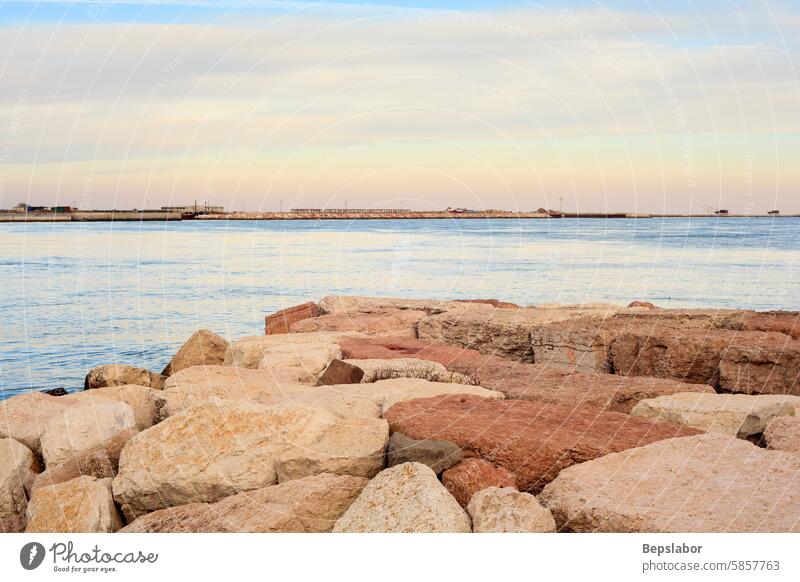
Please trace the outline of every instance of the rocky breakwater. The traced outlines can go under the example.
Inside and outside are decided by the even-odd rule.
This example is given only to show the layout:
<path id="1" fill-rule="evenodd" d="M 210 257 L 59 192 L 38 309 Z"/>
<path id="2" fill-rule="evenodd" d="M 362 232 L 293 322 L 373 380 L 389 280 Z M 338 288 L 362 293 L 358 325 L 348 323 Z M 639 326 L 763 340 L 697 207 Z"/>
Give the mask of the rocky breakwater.
<path id="1" fill-rule="evenodd" d="M 800 520 L 800 505 L 792 497 L 800 470 L 797 452 L 796 314 L 664 309 L 640 304 L 629 308 L 605 305 L 521 307 L 495 300 L 437 301 L 328 296 L 266 317 L 266 335 L 227 340 L 207 330 L 198 330 L 159 373 L 131 366 L 101 365 L 88 372 L 84 391 L 62 396 L 31 392 L 0 402 L 0 522 L 1 531 L 60 532 L 331 532 L 794 531 Z"/>

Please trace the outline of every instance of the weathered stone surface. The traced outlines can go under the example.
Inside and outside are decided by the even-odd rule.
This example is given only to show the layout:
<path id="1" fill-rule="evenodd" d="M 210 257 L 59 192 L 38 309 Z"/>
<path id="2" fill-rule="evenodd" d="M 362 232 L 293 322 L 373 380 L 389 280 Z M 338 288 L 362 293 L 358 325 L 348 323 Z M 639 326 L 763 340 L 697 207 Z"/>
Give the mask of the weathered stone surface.
<path id="1" fill-rule="evenodd" d="M 770 421 L 765 430 L 763 435 L 766 448 L 772 450 L 784 451 L 796 453 L 800 453 L 800 417 L 796 416 L 781 416 Z"/>
<path id="2" fill-rule="evenodd" d="M 453 467 L 445 471 L 442 476 L 442 483 L 461 505 L 466 508 L 474 494 L 488 487 L 517 488 L 515 475 L 506 469 L 495 466 L 491 463 L 479 458 L 470 458 L 462 461 Z"/>
<path id="3" fill-rule="evenodd" d="M 471 384 L 476 382 L 467 375 L 448 371 L 445 366 L 435 361 L 415 358 L 397 358 L 395 359 L 361 359 L 345 360 L 346 362 L 362 369 L 363 375 L 361 382 L 368 383 L 389 379 L 404 378 L 417 378 L 437 382 Z"/>
<path id="4" fill-rule="evenodd" d="M 800 395 L 800 341 L 782 333 L 766 332 L 739 332 L 721 356 L 719 386 L 725 390 L 749 394 L 791 394 Z"/>
<path id="5" fill-rule="evenodd" d="M 330 385 L 360 383 L 364 377 L 364 370 L 356 365 L 337 359 L 333 359 L 320 377 L 318 381 L 320 385 Z"/>
<path id="6" fill-rule="evenodd" d="M 461 449 L 452 442 L 437 440 L 415 440 L 396 432 L 389 438 L 386 456 L 388 467 L 410 462 L 418 462 L 431 468 L 437 475 L 461 461 L 463 456 Z"/>
<path id="7" fill-rule="evenodd" d="M 619 412 L 629 413 L 640 400 L 678 392 L 694 392 L 715 393 L 711 386 L 699 384 L 688 384 L 669 379 L 572 372 L 558 367 L 518 363 L 494 356 L 483 355 L 476 351 L 420 340 L 401 338 L 352 338 L 342 341 L 342 350 L 348 358 L 363 358 L 404 359 L 411 356 L 417 359 L 427 359 L 444 365 L 457 374 L 461 373 L 486 388 L 501 392 L 511 399 L 533 400 L 576 407 L 588 405 Z M 352 359 L 353 363 L 372 360 Z"/>
<path id="8" fill-rule="evenodd" d="M 27 533 L 110 533 L 122 528 L 122 521 L 111 494 L 111 479 L 99 479 L 89 476 L 82 476 L 70 481 L 36 489 L 33 493 L 27 509 Z"/>
<path id="9" fill-rule="evenodd" d="M 537 492 L 564 468 L 613 452 L 644 445 L 661 439 L 697 434 L 698 430 L 672 424 L 655 422 L 615 412 L 605 412 L 589 407 L 576 408 L 532 401 L 490 399 L 464 395 L 455 395 L 448 397 L 430 398 L 398 403 L 384 413 L 392 432 L 398 431 L 412 438 L 449 440 L 461 447 L 466 456 L 478 456 L 514 473 L 520 490 Z"/>
<path id="10" fill-rule="evenodd" d="M 613 335 L 611 330 L 607 329 L 608 322 L 578 319 L 579 320 L 553 323 L 538 326 L 531 330 L 530 339 L 533 352 L 531 361 L 552 366 L 562 366 L 571 371 L 606 374 L 611 371 L 609 348 Z"/>
<path id="11" fill-rule="evenodd" d="M 335 524 L 334 532 L 394 532 L 417 533 L 453 532 L 471 532 L 469 518 L 455 500 L 440 483 L 431 468 L 419 463 L 406 463 L 385 470 L 369 482 L 355 501 Z"/>
<path id="12" fill-rule="evenodd" d="M 27 497 L 25 489 L 25 484 L 39 473 L 41 469 L 38 461 L 30 449 L 16 440 L 7 438 L 0 438 L 0 519 L 8 519 L 25 511 L 27 504 Z"/>
<path id="13" fill-rule="evenodd" d="M 36 476 L 31 485 L 31 490 L 68 481 L 83 475 L 91 476 L 99 479 L 106 478 L 112 478 L 116 476 L 120 454 L 126 443 L 139 432 L 134 429 L 130 429 L 121 432 L 97 446 L 84 451 L 66 460 L 59 464 L 49 468 Z"/>
<path id="14" fill-rule="evenodd" d="M 15 514 L 8 517 L 0 517 L 0 533 L 24 533 L 26 526 L 26 518 L 24 513 L 18 513 L 20 514 Z"/>
<path id="15" fill-rule="evenodd" d="M 119 386 L 131 384 L 146 386 L 156 389 L 162 389 L 165 378 L 159 374 L 140 368 L 127 365 L 112 364 L 95 367 L 91 369 L 87 375 L 84 382 L 84 389 L 86 390 L 111 386 Z"/>
<path id="16" fill-rule="evenodd" d="M 560 530 L 588 532 L 800 532 L 800 490 L 791 486 L 800 472 L 800 455 L 765 450 L 745 441 L 721 434 L 709 433 L 693 437 L 670 439 L 603 457 L 565 469 L 538 497 L 552 512 Z"/>
<path id="17" fill-rule="evenodd" d="M 416 325 L 425 316 L 425 312 L 414 310 L 386 309 L 330 314 L 303 320 L 291 325 L 290 329 L 292 333 L 322 332 L 329 331 L 365 333 L 371 335 L 389 334 L 396 335 L 405 335 L 409 337 L 416 337 Z"/>
<path id="18" fill-rule="evenodd" d="M 556 531 L 556 524 L 550 511 L 541 505 L 537 499 L 532 495 L 520 492 L 513 488 L 505 488 L 489 487 L 478 492 L 473 496 L 467 508 L 473 524 L 473 533 L 549 533 Z"/>
<path id="19" fill-rule="evenodd" d="M 0 438 L 12 438 L 20 442 L 41 457 L 41 435 L 49 422 L 55 417 L 63 413 L 65 409 L 75 404 L 66 398 L 47 395 L 35 392 L 13 396 L 0 402 Z"/>
<path id="20" fill-rule="evenodd" d="M 289 333 L 291 326 L 295 323 L 310 318 L 319 316 L 319 307 L 313 302 L 308 302 L 278 311 L 270 315 L 265 317 L 265 335 L 285 334 Z"/>
<path id="21" fill-rule="evenodd" d="M 229 344 L 224 338 L 207 329 L 201 329 L 196 332 L 185 342 L 162 372 L 162 376 L 168 377 L 175 373 L 192 366 L 211 365 L 221 365 L 224 360 L 225 354 Z"/>
<path id="22" fill-rule="evenodd" d="M 69 408 L 48 423 L 41 437 L 42 456 L 47 468 L 55 466 L 82 452 L 97 446 L 123 432 L 136 428 L 135 418 L 131 407 L 123 402 L 104 401 L 90 404 L 81 404 Z"/>
<path id="23" fill-rule="evenodd" d="M 795 339 L 800 339 L 800 313 L 796 312 L 782 311 L 758 312 L 742 311 L 732 313 L 723 317 L 718 323 L 716 327 L 744 331 L 775 332 L 785 334 Z"/>
<path id="24" fill-rule="evenodd" d="M 496 308 L 503 309 L 516 309 L 520 307 L 519 305 L 512 303 L 508 302 L 500 301 L 496 299 L 458 299 L 454 300 L 455 303 L 482 304 L 489 305 Z"/>
<path id="25" fill-rule="evenodd" d="M 657 309 L 656 305 L 651 302 L 645 301 L 635 300 L 628 304 L 627 308 L 634 308 L 653 309 Z"/>
<path id="26" fill-rule="evenodd" d="M 158 409 L 163 405 L 164 395 L 163 391 L 139 385 L 123 385 L 121 386 L 112 386 L 83 391 L 70 394 L 66 399 L 82 406 L 91 406 L 107 402 L 121 402 L 130 406 L 134 416 L 135 425 L 138 430 L 144 430 L 157 422 L 156 418 Z"/>
<path id="27" fill-rule="evenodd" d="M 785 415 L 795 415 L 795 408 L 800 408 L 800 397 L 795 396 L 727 394 L 680 393 L 639 402 L 631 413 L 636 416 L 695 427 L 704 431 L 725 433 L 742 438 L 747 438 L 764 432 L 767 425 L 774 417 Z"/>
<path id="28" fill-rule="evenodd" d="M 456 302 L 424 299 L 414 299 L 352 296 L 327 296 L 319 302 L 320 311 L 325 314 L 342 313 L 349 313 L 363 311 L 374 311 L 384 309 L 411 310 L 422 311 L 429 315 L 455 309 L 462 309 L 468 306 Z M 478 307 L 489 307 L 479 305 Z"/>
<path id="29" fill-rule="evenodd" d="M 122 533 L 176 533 L 218 532 L 233 533 L 304 532 L 330 532 L 335 522 L 354 501 L 368 482 L 362 478 L 324 473 L 230 496 L 213 504 L 195 503 L 159 510 L 143 516 L 121 530 Z"/>

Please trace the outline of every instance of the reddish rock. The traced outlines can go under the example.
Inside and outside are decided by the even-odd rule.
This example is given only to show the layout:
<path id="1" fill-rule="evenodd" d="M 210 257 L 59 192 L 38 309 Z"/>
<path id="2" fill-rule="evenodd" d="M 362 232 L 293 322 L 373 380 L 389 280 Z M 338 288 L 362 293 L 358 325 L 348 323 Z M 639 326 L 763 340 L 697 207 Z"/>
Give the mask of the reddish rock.
<path id="1" fill-rule="evenodd" d="M 788 335 L 772 332 L 739 332 L 727 347 L 721 359 L 719 386 L 724 390 L 748 394 L 787 394 L 800 395 L 800 340 L 793 339 Z"/>
<path id="2" fill-rule="evenodd" d="M 724 318 L 717 327 L 742 331 L 755 331 L 783 333 L 795 339 L 800 339 L 800 312 L 774 311 L 770 312 L 738 312 Z"/>
<path id="3" fill-rule="evenodd" d="M 466 456 L 478 456 L 514 473 L 520 490 L 538 492 L 564 468 L 611 453 L 645 445 L 662 439 L 699 434 L 698 430 L 667 423 L 650 421 L 615 412 L 605 412 L 593 407 L 571 407 L 532 401 L 487 399 L 466 395 L 449 396 L 411 400 L 393 405 L 384 415 L 392 431 L 398 431 L 414 439 L 448 440 L 461 447 Z"/>
<path id="4" fill-rule="evenodd" d="M 356 384 L 360 383 L 364 376 L 364 372 L 361 368 L 338 359 L 335 359 L 330 362 L 318 381 L 319 385 L 329 385 Z"/>
<path id="5" fill-rule="evenodd" d="M 636 300 L 628 304 L 627 308 L 638 308 L 653 309 L 657 309 L 656 305 L 650 302 Z"/>
<path id="6" fill-rule="evenodd" d="M 416 337 L 416 328 L 418 323 L 426 314 L 420 310 L 387 308 L 354 312 L 333 313 L 297 322 L 290 326 L 291 332 L 296 333 L 329 331 L 350 332 L 357 332 L 372 335 L 400 334 L 406 337 Z"/>
<path id="7" fill-rule="evenodd" d="M 317 317 L 319 314 L 319 309 L 316 303 L 312 302 L 308 302 L 303 304 L 298 305 L 281 310 L 265 317 L 265 334 L 268 335 L 289 333 L 290 328 L 293 324 L 305 319 Z"/>
<path id="8" fill-rule="evenodd" d="M 500 301 L 496 299 L 458 299 L 453 302 L 460 303 L 470 303 L 485 304 L 490 305 L 496 308 L 505 309 L 516 309 L 520 307 L 518 305 L 513 303 Z"/>
<path id="9" fill-rule="evenodd" d="M 699 384 L 690 384 L 668 379 L 573 372 L 564 369 L 542 365 L 518 363 L 500 357 L 484 355 L 476 351 L 423 340 L 403 338 L 353 338 L 344 340 L 340 344 L 345 358 L 352 359 L 390 359 L 410 357 L 435 361 L 442 364 L 450 370 L 468 375 L 478 381 L 481 386 L 504 393 L 509 399 L 533 400 L 575 407 L 589 405 L 620 412 L 630 412 L 640 400 L 682 392 L 714 392 L 711 386 Z"/>
<path id="10" fill-rule="evenodd" d="M 462 506 L 466 508 L 475 493 L 489 487 L 503 488 L 508 487 L 517 488 L 516 479 L 513 473 L 504 468 L 498 467 L 487 461 L 477 458 L 469 458 L 444 471 L 442 475 L 442 483 Z"/>

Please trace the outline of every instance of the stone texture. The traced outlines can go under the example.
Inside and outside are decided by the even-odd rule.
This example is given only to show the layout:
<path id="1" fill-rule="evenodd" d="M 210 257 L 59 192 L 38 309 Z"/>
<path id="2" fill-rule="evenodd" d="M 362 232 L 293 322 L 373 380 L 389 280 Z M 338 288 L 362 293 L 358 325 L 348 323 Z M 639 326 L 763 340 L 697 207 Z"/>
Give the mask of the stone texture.
<path id="1" fill-rule="evenodd" d="M 389 334 L 416 337 L 416 325 L 425 316 L 425 312 L 414 310 L 386 309 L 377 309 L 375 310 L 330 314 L 300 321 L 291 325 L 290 330 L 294 333 L 321 332 L 327 331 L 354 332 L 372 335 Z"/>
<path id="2" fill-rule="evenodd" d="M 657 309 L 657 306 L 651 302 L 636 300 L 628 304 L 627 308 L 634 308 L 653 309 Z"/>
<path id="3" fill-rule="evenodd" d="M 443 365 L 435 361 L 415 358 L 397 358 L 395 359 L 361 359 L 345 360 L 346 362 L 362 369 L 363 375 L 361 382 L 368 383 L 389 379 L 404 378 L 416 378 L 428 380 L 434 382 L 473 384 L 475 383 L 470 377 L 456 372 L 451 372 Z"/>
<path id="4" fill-rule="evenodd" d="M 39 463 L 33 453 L 24 445 L 13 439 L 5 438 L 0 438 L 0 519 L 8 519 L 25 511 L 27 504 L 27 498 L 25 484 L 34 478 L 41 470 Z"/>
<path id="5" fill-rule="evenodd" d="M 609 349 L 614 333 L 607 328 L 608 322 L 578 319 L 579 320 L 553 323 L 538 326 L 530 331 L 531 348 L 533 352 L 531 361 L 552 366 L 561 366 L 570 371 L 607 374 L 611 371 Z"/>
<path id="6" fill-rule="evenodd" d="M 592 460 L 566 469 L 538 497 L 552 512 L 560 530 L 586 532 L 800 532 L 800 490 L 792 486 L 800 472 L 800 456 L 790 453 L 765 450 L 745 441 L 714 432 L 692 437 L 670 439 Z"/>
<path id="7" fill-rule="evenodd" d="M 333 532 L 394 532 L 417 533 L 455 532 L 471 532 L 469 518 L 455 500 L 440 483 L 431 468 L 419 463 L 406 463 L 384 470 L 369 483 L 335 525 Z"/>
<path id="8" fill-rule="evenodd" d="M 207 329 L 201 329 L 196 332 L 185 342 L 162 372 L 162 376 L 167 377 L 186 368 L 203 365 L 219 365 L 223 363 L 226 351 L 229 344 L 224 338 Z"/>
<path id="9" fill-rule="evenodd" d="M 800 453 L 800 417 L 794 416 L 783 416 L 774 419 L 769 422 L 763 434 L 765 444 L 767 449 L 797 453 Z"/>
<path id="10" fill-rule="evenodd" d="M 768 423 L 774 418 L 778 416 L 795 414 L 795 409 L 800 408 L 800 397 L 792 396 L 765 395 L 755 396 L 740 394 L 721 394 L 680 393 L 641 401 L 633 410 L 632 415 L 694 427 L 704 431 L 725 433 L 742 438 L 746 438 L 763 433 Z"/>
<path id="11" fill-rule="evenodd" d="M 519 305 L 512 303 L 508 302 L 500 301 L 496 299 L 458 299 L 453 301 L 457 303 L 477 304 L 481 304 L 490 305 L 493 307 L 501 309 L 515 309 L 520 307 Z"/>
<path id="12" fill-rule="evenodd" d="M 800 395 L 800 341 L 782 333 L 766 332 L 739 332 L 721 357 L 719 386 L 724 390 L 749 394 L 789 394 Z"/>
<path id="13" fill-rule="evenodd" d="M 353 296 L 326 296 L 319 302 L 320 312 L 324 314 L 343 313 L 349 313 L 363 311 L 372 311 L 384 309 L 411 310 L 422 311 L 429 315 L 455 309 L 462 309 L 468 306 L 456 302 L 425 299 L 415 299 Z M 479 307 L 489 307 L 487 306 L 475 306 Z"/>
<path id="14" fill-rule="evenodd" d="M 796 339 L 800 339 L 800 313 L 796 312 L 780 311 L 760 312 L 745 311 L 733 313 L 723 318 L 716 327 L 744 331 L 776 332 L 784 334 Z"/>
<path id="15" fill-rule="evenodd" d="M 532 495 L 520 492 L 512 488 L 489 487 L 478 492 L 472 497 L 467 509 L 473 524 L 473 533 L 549 533 L 556 531 L 556 524 L 550 511 L 541 505 L 537 499 Z"/>
<path id="16" fill-rule="evenodd" d="M 321 385 L 330 385 L 345 384 L 360 383 L 364 376 L 364 370 L 357 366 L 338 359 L 333 359 L 320 377 L 318 383 Z"/>
<path id="17" fill-rule="evenodd" d="M 24 533 L 26 526 L 26 518 L 24 513 L 18 513 L 20 514 L 15 514 L 8 517 L 0 517 L 0 533 Z"/>
<path id="18" fill-rule="evenodd" d="M 305 319 L 317 317 L 319 314 L 319 307 L 313 302 L 308 302 L 278 311 L 270 315 L 265 317 L 265 335 L 285 334 L 289 333 L 291 326 L 296 323 Z"/>
<path id="19" fill-rule="evenodd" d="M 461 461 L 463 456 L 461 449 L 453 443 L 447 441 L 433 440 L 415 440 L 396 432 L 389 438 L 386 456 L 386 466 L 390 467 L 410 462 L 415 462 L 423 464 L 431 468 L 437 475 Z"/>
<path id="20" fill-rule="evenodd" d="M 119 386 L 131 384 L 146 386 L 156 389 L 162 389 L 165 378 L 159 374 L 140 368 L 127 365 L 112 364 L 95 367 L 91 369 L 87 375 L 84 382 L 84 389 L 86 390 L 111 386 Z"/>
<path id="21" fill-rule="evenodd" d="M 123 402 L 114 402 L 105 401 L 89 404 L 84 404 L 70 407 L 57 417 L 51 420 L 45 428 L 41 438 L 42 457 L 47 468 L 55 466 L 86 450 L 90 449 L 123 432 L 136 428 L 135 418 L 131 407 Z"/>
<path id="22" fill-rule="evenodd" d="M 63 413 L 65 409 L 75 404 L 66 398 L 47 395 L 40 393 L 34 392 L 13 396 L 0 402 L 0 438 L 12 438 L 22 443 L 41 457 L 41 435 L 49 422 L 55 417 Z"/>
<path id="23" fill-rule="evenodd" d="M 475 493 L 489 487 L 511 488 L 516 489 L 517 485 L 515 475 L 506 469 L 495 466 L 491 463 L 479 458 L 470 458 L 462 461 L 453 467 L 445 471 L 442 476 L 442 483 L 461 505 L 466 508 Z"/>
<path id="24" fill-rule="evenodd" d="M 358 496 L 368 481 L 362 478 L 324 473 L 230 496 L 214 504 L 194 503 L 160 510 L 144 515 L 122 529 L 120 533 L 187 533 L 210 532 L 239 533 L 300 532 L 329 532 L 336 521 Z"/>
<path id="25" fill-rule="evenodd" d="M 111 494 L 111 479 L 99 479 L 89 476 L 82 476 L 70 481 L 36 489 L 33 493 L 27 509 L 27 533 L 110 533 L 122 528 L 122 521 Z"/>
<path id="26" fill-rule="evenodd" d="M 144 430 L 157 422 L 156 418 L 158 410 L 163 404 L 164 395 L 163 391 L 139 385 L 123 385 L 121 386 L 112 386 L 83 391 L 70 394 L 64 398 L 82 406 L 92 406 L 108 402 L 120 402 L 129 405 L 134 415 L 135 425 L 138 430 Z"/>
<path id="27" fill-rule="evenodd" d="M 456 395 L 447 397 L 420 399 L 396 404 L 384 413 L 392 432 L 398 431 L 414 439 L 441 439 L 453 442 L 462 448 L 466 456 L 477 456 L 514 473 L 520 490 L 536 493 L 566 467 L 610 453 L 644 445 L 667 438 L 697 434 L 698 430 L 672 424 L 655 422 L 615 412 L 605 412 L 589 407 L 575 408 L 532 401 L 479 398 L 468 395 Z"/>
<path id="28" fill-rule="evenodd" d="M 31 490 L 68 481 L 83 475 L 91 476 L 99 479 L 116 477 L 120 454 L 126 443 L 139 432 L 134 429 L 128 429 L 117 434 L 99 445 L 84 451 L 52 467 L 37 475 L 30 486 Z"/>

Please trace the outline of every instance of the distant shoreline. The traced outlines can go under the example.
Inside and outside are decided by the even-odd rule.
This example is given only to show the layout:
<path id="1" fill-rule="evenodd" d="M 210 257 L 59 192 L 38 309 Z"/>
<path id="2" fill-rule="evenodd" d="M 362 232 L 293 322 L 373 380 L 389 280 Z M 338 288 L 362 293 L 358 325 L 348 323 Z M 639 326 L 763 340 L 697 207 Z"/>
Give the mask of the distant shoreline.
<path id="1" fill-rule="evenodd" d="M 0 213 L 0 222 L 9 223 L 21 223 L 36 222 L 43 223 L 120 222 L 163 222 L 188 220 L 199 221 L 237 221 L 242 220 L 275 221 L 308 220 L 371 220 L 448 219 L 463 220 L 486 219 L 626 219 L 677 218 L 798 218 L 800 214 L 771 215 L 767 214 L 663 214 L 637 213 L 560 213 L 485 211 L 463 212 L 431 211 L 417 211 L 397 213 L 377 212 L 356 212 L 352 213 L 330 212 L 239 212 L 216 214 L 182 214 L 177 212 L 122 210 L 80 211 L 65 213 L 22 213 L 12 212 Z"/>

